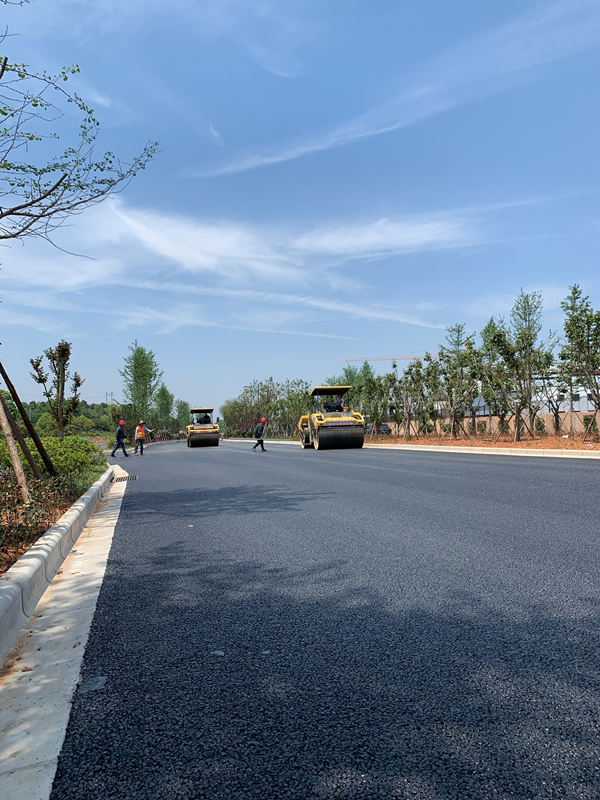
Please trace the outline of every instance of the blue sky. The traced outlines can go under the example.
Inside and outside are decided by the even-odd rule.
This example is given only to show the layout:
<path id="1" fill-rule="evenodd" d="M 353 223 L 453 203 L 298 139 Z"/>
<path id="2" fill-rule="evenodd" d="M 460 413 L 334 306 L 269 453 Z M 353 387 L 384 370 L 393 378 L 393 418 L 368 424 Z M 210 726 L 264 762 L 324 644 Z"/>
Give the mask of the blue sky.
<path id="1" fill-rule="evenodd" d="M 128 159 L 149 139 L 160 141 L 161 153 L 124 193 L 78 217 L 54 237 L 61 248 L 88 256 L 78 259 L 37 240 L 4 248 L 0 277 L 1 357 L 25 399 L 39 399 L 38 388 L 28 376 L 28 360 L 63 337 L 74 343 L 74 366 L 86 379 L 83 396 L 93 403 L 112 391 L 120 399 L 122 359 L 133 339 L 156 352 L 170 391 L 194 404 L 219 404 L 254 378 L 302 378 L 315 383 L 341 370 L 347 357 L 435 352 L 447 326 L 459 321 L 478 332 L 493 314 L 507 315 L 520 289 L 543 291 L 547 327 L 561 327 L 560 301 L 575 281 L 600 305 L 597 263 L 600 238 L 599 84 L 600 64 L 600 0 L 533 2 L 526 0 L 249 0 L 126 0 L 34 0 L 23 8 L 2 7 L 3 21 L 16 36 L 7 41 L 9 59 L 52 70 L 77 62 L 82 71 L 72 85 L 95 109 L 102 126 L 99 146 Z"/>

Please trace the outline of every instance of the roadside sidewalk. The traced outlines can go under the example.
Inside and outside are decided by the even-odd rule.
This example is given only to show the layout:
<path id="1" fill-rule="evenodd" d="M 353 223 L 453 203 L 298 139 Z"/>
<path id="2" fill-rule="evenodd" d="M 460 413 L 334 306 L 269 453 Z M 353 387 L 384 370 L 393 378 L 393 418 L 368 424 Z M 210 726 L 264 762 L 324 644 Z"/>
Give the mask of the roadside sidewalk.
<path id="1" fill-rule="evenodd" d="M 53 581 L 36 607 L 17 643 L 8 654 L 0 670 L 0 781 L 2 800 L 48 800 L 69 717 L 71 700 L 79 678 L 80 667 L 106 566 L 107 559 L 126 486 L 125 482 L 114 482 L 88 523 Z M 114 465 L 116 478 L 128 475 L 119 465 Z"/>

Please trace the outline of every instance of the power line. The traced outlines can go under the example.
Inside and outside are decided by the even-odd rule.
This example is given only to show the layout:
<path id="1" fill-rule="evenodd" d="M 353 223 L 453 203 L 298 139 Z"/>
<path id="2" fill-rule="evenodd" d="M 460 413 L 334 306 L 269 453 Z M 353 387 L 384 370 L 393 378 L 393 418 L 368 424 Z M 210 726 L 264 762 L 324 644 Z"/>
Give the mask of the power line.
<path id="1" fill-rule="evenodd" d="M 425 358 L 424 354 L 417 356 L 389 356 L 381 357 L 359 358 L 350 358 L 344 360 L 347 362 L 357 362 L 380 361 L 387 361 L 410 360 L 420 360 Z M 433 359 L 437 359 L 439 355 L 436 354 L 429 356 Z"/>

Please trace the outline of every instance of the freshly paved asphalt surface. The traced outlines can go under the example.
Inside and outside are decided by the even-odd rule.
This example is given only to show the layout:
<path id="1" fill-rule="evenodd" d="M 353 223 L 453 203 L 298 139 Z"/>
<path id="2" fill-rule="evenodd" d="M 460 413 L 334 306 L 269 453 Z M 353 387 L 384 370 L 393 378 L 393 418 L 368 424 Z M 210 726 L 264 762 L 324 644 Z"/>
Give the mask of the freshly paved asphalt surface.
<path id="1" fill-rule="evenodd" d="M 383 451 L 305 451 L 289 446 L 270 447 L 266 454 L 250 452 L 250 444 L 226 443 L 218 448 L 189 449 L 179 444 L 158 445 L 123 465 L 140 477 L 128 485 L 83 665 L 83 678 L 107 677 L 99 690 L 76 693 L 51 800 L 314 799 L 382 800 L 413 799 L 600 798 L 600 570 L 597 492 L 600 462 Z"/>

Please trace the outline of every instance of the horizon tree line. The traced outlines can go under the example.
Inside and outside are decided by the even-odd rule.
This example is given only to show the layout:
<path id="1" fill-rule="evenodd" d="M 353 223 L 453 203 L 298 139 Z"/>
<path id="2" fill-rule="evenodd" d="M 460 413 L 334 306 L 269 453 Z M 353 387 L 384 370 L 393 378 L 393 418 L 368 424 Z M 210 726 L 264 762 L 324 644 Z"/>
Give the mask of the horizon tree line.
<path id="1" fill-rule="evenodd" d="M 341 373 L 324 380 L 327 385 L 351 385 L 347 405 L 361 413 L 377 433 L 383 422 L 392 421 L 404 437 L 435 435 L 439 437 L 476 436 L 483 433 L 497 438 L 510 431 L 515 441 L 549 432 L 541 415 L 543 409 L 552 416 L 552 431 L 558 435 L 564 422 L 562 409 L 567 400 L 572 410 L 576 388 L 582 387 L 593 410 L 584 418 L 585 436 L 598 431 L 596 415 L 600 408 L 600 311 L 596 311 L 576 283 L 560 305 L 565 315 L 563 336 L 551 331 L 543 337 L 542 293 L 520 291 L 507 320 L 501 316 L 492 316 L 479 335 L 468 333 L 464 322 L 449 326 L 436 354 L 427 353 L 423 359 L 415 359 L 400 375 L 394 362 L 390 372 L 378 376 L 367 361 L 360 367 L 346 366 Z M 279 383 L 270 378 L 265 381 L 253 381 L 235 398 L 227 400 L 219 410 L 229 433 L 251 431 L 257 420 L 266 415 L 272 435 L 296 436 L 298 418 L 311 410 L 310 385 L 301 378 Z M 484 421 L 481 413 L 484 408 L 488 412 Z"/>

